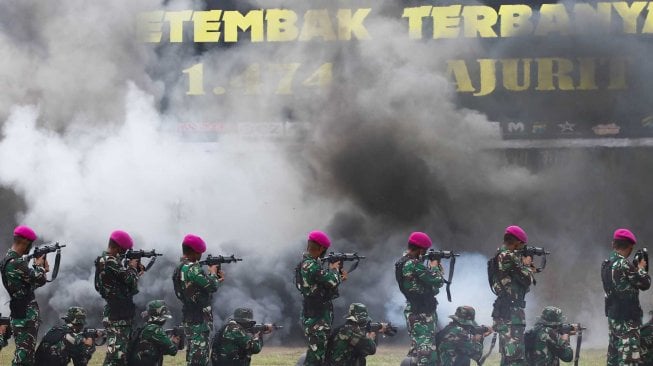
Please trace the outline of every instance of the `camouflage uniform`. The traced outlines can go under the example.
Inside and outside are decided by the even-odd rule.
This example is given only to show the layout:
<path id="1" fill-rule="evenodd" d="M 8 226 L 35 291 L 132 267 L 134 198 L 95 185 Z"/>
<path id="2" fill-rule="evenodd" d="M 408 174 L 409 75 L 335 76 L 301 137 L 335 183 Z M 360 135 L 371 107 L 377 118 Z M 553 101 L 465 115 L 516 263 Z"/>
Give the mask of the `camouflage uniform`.
<path id="1" fill-rule="evenodd" d="M 134 349 L 130 351 L 130 364 L 146 366 L 161 366 L 163 362 L 163 355 L 176 355 L 178 348 L 168 336 L 162 328 L 163 325 L 171 316 L 163 300 L 152 300 L 147 305 L 147 316 L 148 314 L 147 324 L 139 331 L 137 340 L 135 343 Z"/>
<path id="2" fill-rule="evenodd" d="M 563 340 L 558 328 L 563 323 L 563 317 L 562 312 L 559 308 L 548 306 L 544 308 L 540 318 L 533 329 L 529 331 L 528 337 L 532 337 L 532 349 L 527 352 L 528 365 L 539 366 L 559 366 L 561 360 L 565 362 L 570 362 L 573 357 L 573 351 L 571 348 L 569 339 Z"/>
<path id="3" fill-rule="evenodd" d="M 365 357 L 376 353 L 376 340 L 368 338 L 366 334 L 366 324 L 372 320 L 368 316 L 367 309 L 365 305 L 358 303 L 354 303 L 350 305 L 346 323 L 340 327 L 335 329 L 333 333 L 330 337 L 327 355 L 327 365 L 332 366 L 364 366 L 366 363 Z"/>
<path id="4" fill-rule="evenodd" d="M 83 331 L 86 318 L 86 311 L 80 307 L 72 307 L 68 309 L 66 316 L 62 318 L 66 321 L 66 325 L 51 328 L 43 338 L 36 352 L 36 366 L 63 366 L 68 365 L 71 360 L 75 366 L 83 366 L 87 365 L 95 351 L 95 345 L 87 346 L 84 342 Z"/>
<path id="5" fill-rule="evenodd" d="M 653 365 L 653 317 L 648 322 L 643 325 L 640 330 L 640 339 L 641 355 L 642 365 Z"/>
<path id="6" fill-rule="evenodd" d="M 302 261 L 298 267 L 297 284 L 303 296 L 303 310 L 300 319 L 303 326 L 304 334 L 308 339 L 309 344 L 304 365 L 321 365 L 325 362 L 327 338 L 330 332 L 333 320 L 333 307 L 332 300 L 338 297 L 337 287 L 341 282 L 341 277 L 338 270 L 323 270 L 319 261 L 308 254 L 304 254 Z"/>
<path id="7" fill-rule="evenodd" d="M 213 366 L 249 366 L 251 362 L 251 355 L 259 353 L 263 346 L 263 339 L 258 335 L 252 335 L 248 333 L 247 329 L 254 325 L 252 310 L 247 308 L 239 308 L 234 311 L 234 317 L 225 324 L 215 337 L 212 344 L 212 351 L 211 358 Z"/>
<path id="8" fill-rule="evenodd" d="M 444 283 L 441 266 L 429 269 L 419 259 L 411 258 L 405 254 L 396 264 L 396 268 L 400 289 L 408 300 L 404 312 L 411 341 L 411 348 L 408 355 L 417 358 L 417 366 L 435 365 L 438 357 L 435 345 L 437 318 L 436 310 L 437 304 L 435 297 Z"/>
<path id="9" fill-rule="evenodd" d="M 638 269 L 624 257 L 615 251 L 608 260 L 611 264 L 608 284 L 604 279 L 604 288 L 607 288 L 607 299 L 610 304 L 606 306 L 609 328 L 608 365 L 635 365 L 640 363 L 640 331 L 642 312 L 639 303 L 639 291 L 648 289 L 651 283 L 651 279 L 644 269 Z"/>
<path id="10" fill-rule="evenodd" d="M 127 364 L 127 355 L 135 308 L 133 301 L 133 296 L 138 293 L 138 270 L 129 266 L 125 267 L 118 258 L 103 251 L 103 255 L 96 259 L 96 289 L 106 301 L 103 313 L 103 324 L 107 332 L 107 351 L 103 366 L 123 366 Z"/>
<path id="11" fill-rule="evenodd" d="M 15 251 L 9 250 L 3 262 L 2 275 L 3 283 L 11 298 L 10 306 L 12 310 L 11 317 L 11 326 L 15 340 L 16 348 L 12 365 L 32 365 L 34 361 L 34 355 L 38 330 L 40 323 L 40 311 L 34 296 L 34 290 L 46 284 L 46 272 L 44 267 L 35 265 L 32 269 L 28 268 L 28 263 Z"/>
<path id="12" fill-rule="evenodd" d="M 493 328 L 499 335 L 499 344 L 501 356 L 501 365 L 524 365 L 525 351 L 524 347 L 525 315 L 525 297 L 533 280 L 532 271 L 522 263 L 522 258 L 519 251 L 515 251 L 502 247 L 495 256 L 496 262 L 496 273 L 492 279 L 492 291 L 497 294 L 492 315 L 494 322 Z"/>
<path id="13" fill-rule="evenodd" d="M 438 333 L 437 338 L 438 351 L 440 362 L 440 366 L 470 366 L 470 359 L 478 362 L 482 355 L 483 348 L 482 337 L 478 340 L 474 338 L 474 329 L 478 327 L 475 321 L 475 309 L 469 306 L 461 306 L 456 309 L 455 315 L 449 316 L 453 321 Z"/>
<path id="14" fill-rule="evenodd" d="M 182 302 L 183 323 L 188 343 L 186 358 L 187 365 L 207 365 L 209 361 L 210 332 L 213 326 L 213 319 L 211 303 L 213 293 L 217 291 L 221 283 L 216 275 L 211 273 L 207 274 L 198 262 L 191 262 L 182 256 L 180 264 L 176 268 L 172 278 L 176 295 Z"/>

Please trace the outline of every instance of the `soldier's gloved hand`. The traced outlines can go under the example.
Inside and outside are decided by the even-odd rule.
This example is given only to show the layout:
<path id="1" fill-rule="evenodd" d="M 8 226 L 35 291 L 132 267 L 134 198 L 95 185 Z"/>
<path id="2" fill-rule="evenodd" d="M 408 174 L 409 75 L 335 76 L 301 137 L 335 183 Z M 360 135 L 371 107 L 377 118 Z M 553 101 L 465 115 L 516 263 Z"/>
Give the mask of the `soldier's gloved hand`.
<path id="1" fill-rule="evenodd" d="M 89 346 L 89 347 L 93 345 L 94 342 L 93 338 L 84 338 L 82 342 L 84 345 Z"/>

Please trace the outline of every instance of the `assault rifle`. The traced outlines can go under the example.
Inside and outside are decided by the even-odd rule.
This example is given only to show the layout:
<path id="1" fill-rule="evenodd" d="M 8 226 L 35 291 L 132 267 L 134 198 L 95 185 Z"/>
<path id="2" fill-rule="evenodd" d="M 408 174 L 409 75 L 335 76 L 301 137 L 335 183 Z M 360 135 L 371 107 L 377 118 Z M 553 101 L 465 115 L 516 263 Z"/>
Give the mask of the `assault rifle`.
<path id="1" fill-rule="evenodd" d="M 382 334 L 385 336 L 393 336 L 397 334 L 398 329 L 395 325 L 394 327 L 391 322 L 386 323 L 380 322 L 368 322 L 366 326 L 366 332 L 372 332 L 379 333 L 385 325 L 385 329 Z"/>
<path id="2" fill-rule="evenodd" d="M 635 267 L 637 267 L 642 259 L 645 260 L 645 264 L 646 262 L 645 269 L 647 273 L 649 269 L 649 264 L 648 257 L 647 248 L 643 248 L 636 251 L 636 252 L 634 256 L 633 263 Z"/>
<path id="3" fill-rule="evenodd" d="M 547 261 L 547 255 L 552 254 L 541 247 L 526 246 L 520 250 L 523 257 L 529 257 L 533 258 L 536 256 L 542 256 L 542 266 L 540 267 L 535 266 L 536 273 L 542 272 L 545 269 Z"/>
<path id="4" fill-rule="evenodd" d="M 558 328 L 558 332 L 561 334 L 566 334 L 577 333 L 583 330 L 585 330 L 588 328 L 582 327 L 580 323 L 563 323 L 565 324 L 561 324 Z"/>
<path id="5" fill-rule="evenodd" d="M 186 337 L 183 326 L 178 326 L 170 329 L 166 329 L 165 332 L 168 337 L 170 337 L 174 336 L 179 337 L 179 342 L 177 345 L 177 349 L 182 351 L 185 347 L 186 339 Z"/>
<path id="6" fill-rule="evenodd" d="M 206 258 L 206 259 L 199 261 L 200 266 L 201 265 L 212 266 L 217 265 L 219 269 L 221 265 L 221 264 L 230 263 L 234 263 L 240 261 L 242 261 L 242 258 L 236 258 L 234 254 L 230 256 L 224 256 L 220 255 L 216 256 L 213 256 L 209 254 Z"/>
<path id="7" fill-rule="evenodd" d="M 12 329 L 10 326 L 10 317 L 2 317 L 2 314 L 0 314 L 0 326 L 5 325 L 7 326 L 4 334 L 0 336 L 2 336 L 6 342 L 11 338 L 12 334 Z"/>
<path id="8" fill-rule="evenodd" d="M 451 298 L 450 285 L 451 287 L 455 267 L 456 257 L 461 255 L 459 253 L 452 251 L 447 251 L 430 249 L 425 253 L 424 257 L 430 261 L 436 260 L 440 261 L 443 259 L 450 259 L 449 272 L 448 279 L 445 280 L 446 286 L 447 297 L 449 302 L 451 302 Z"/>
<path id="9" fill-rule="evenodd" d="M 352 261 L 354 262 L 347 272 L 349 273 L 354 271 L 358 266 L 361 259 L 365 259 L 365 256 L 360 256 L 357 252 L 349 253 L 340 253 L 330 252 L 327 256 L 321 259 L 322 263 L 339 263 L 339 267 L 341 270 L 343 266 L 343 262 L 348 261 Z"/>
<path id="10" fill-rule="evenodd" d="M 130 249 L 125 252 L 123 256 L 124 260 L 131 260 L 136 259 L 140 261 L 143 258 L 151 258 L 147 265 L 145 266 L 144 271 L 148 271 L 155 263 L 157 257 L 161 256 L 164 254 L 158 253 L 154 250 L 147 251 L 143 250 L 132 250 Z"/>
<path id="11" fill-rule="evenodd" d="M 57 277 L 59 269 L 61 257 L 61 248 L 66 247 L 66 245 L 61 245 L 57 242 L 54 244 L 44 245 L 35 247 L 32 253 L 26 256 L 26 260 L 28 261 L 34 258 L 39 258 L 46 255 L 50 253 L 56 252 L 55 262 L 52 273 L 52 278 L 46 282 L 52 282 Z"/>
<path id="12" fill-rule="evenodd" d="M 101 346 L 105 344 L 107 340 L 107 334 L 105 329 L 87 328 L 82 331 L 83 338 L 92 338 L 95 345 L 97 346 Z"/>
<path id="13" fill-rule="evenodd" d="M 480 325 L 471 328 L 471 333 L 474 335 L 484 335 L 489 332 L 494 332 L 492 328 L 484 325 Z"/>
<path id="14" fill-rule="evenodd" d="M 262 324 L 256 323 L 251 327 L 247 329 L 248 332 L 254 334 L 261 332 L 270 332 L 274 330 L 282 329 L 284 327 L 281 325 L 277 325 L 273 323 L 271 324 Z"/>

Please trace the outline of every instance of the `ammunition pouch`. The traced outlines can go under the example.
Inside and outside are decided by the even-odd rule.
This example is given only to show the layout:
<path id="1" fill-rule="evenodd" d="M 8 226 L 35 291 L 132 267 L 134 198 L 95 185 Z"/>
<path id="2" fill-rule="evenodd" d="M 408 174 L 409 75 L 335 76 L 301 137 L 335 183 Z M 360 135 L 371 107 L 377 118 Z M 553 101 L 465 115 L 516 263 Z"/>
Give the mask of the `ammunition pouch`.
<path id="1" fill-rule="evenodd" d="M 198 324 L 204 322 L 204 316 L 203 309 L 208 306 L 208 303 L 204 304 L 194 303 L 183 303 L 182 310 L 183 321 L 190 324 Z"/>
<path id="2" fill-rule="evenodd" d="M 643 312 L 640 306 L 639 299 L 637 296 L 611 294 L 605 297 L 605 313 L 608 318 L 621 321 L 641 321 L 643 314 Z"/>
<path id="3" fill-rule="evenodd" d="M 313 296 L 305 297 L 303 301 L 303 318 L 314 318 L 323 316 L 324 313 L 328 311 L 333 312 L 333 306 L 331 301 L 323 297 Z"/>
<path id="4" fill-rule="evenodd" d="M 412 294 L 408 291 L 405 295 L 409 304 L 411 305 L 411 311 L 417 313 L 421 313 L 430 314 L 435 313 L 438 303 L 438 302 L 433 293 L 419 294 Z"/>
<path id="5" fill-rule="evenodd" d="M 131 298 L 129 299 L 123 299 L 116 298 L 112 299 L 106 299 L 108 308 L 108 317 L 110 321 L 128 320 L 132 320 L 135 314 L 136 308 Z"/>
<path id="6" fill-rule="evenodd" d="M 35 299 L 34 293 L 32 291 L 27 297 L 21 298 L 13 298 L 13 296 L 10 300 L 10 305 L 11 317 L 15 319 L 23 319 L 27 317 L 27 308 L 30 303 Z"/>
<path id="7" fill-rule="evenodd" d="M 511 316 L 512 310 L 516 308 L 525 308 L 526 304 L 524 300 L 513 299 L 506 297 L 498 297 L 493 304 L 492 318 L 497 319 L 509 319 Z"/>

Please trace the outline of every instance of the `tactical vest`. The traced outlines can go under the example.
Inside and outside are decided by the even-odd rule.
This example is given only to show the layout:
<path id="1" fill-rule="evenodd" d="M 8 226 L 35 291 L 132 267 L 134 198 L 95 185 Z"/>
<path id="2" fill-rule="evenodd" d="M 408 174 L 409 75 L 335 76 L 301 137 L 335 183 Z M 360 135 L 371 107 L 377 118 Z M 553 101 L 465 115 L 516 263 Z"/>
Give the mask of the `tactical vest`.
<path id="1" fill-rule="evenodd" d="M 35 298 L 34 291 L 29 282 L 21 281 L 21 285 L 22 291 L 16 291 L 14 292 L 10 291 L 6 270 L 7 265 L 12 261 L 16 260 L 17 258 L 6 256 L 0 265 L 0 272 L 3 284 L 10 296 L 10 305 L 11 317 L 17 319 L 23 319 L 27 317 L 27 307 Z M 23 293 L 28 295 L 19 298 L 16 293 Z"/>
<path id="2" fill-rule="evenodd" d="M 304 261 L 303 259 L 295 268 L 295 287 L 303 294 L 303 314 L 304 318 L 310 318 L 322 316 L 325 311 L 333 311 L 333 306 L 331 301 L 339 296 L 338 289 L 327 289 L 319 286 L 316 292 L 309 295 L 304 295 L 302 290 L 305 284 L 302 276 L 301 275 L 301 268 Z"/>
<path id="3" fill-rule="evenodd" d="M 407 256 L 403 256 L 400 260 L 395 263 L 395 276 L 400 290 L 410 304 L 413 311 L 419 313 L 431 313 L 435 312 L 438 303 L 435 297 L 435 291 L 432 287 L 428 287 L 424 293 L 418 294 L 410 292 L 405 288 L 404 283 L 405 278 L 403 274 L 403 269 L 407 261 L 412 259 Z"/>
<path id="4" fill-rule="evenodd" d="M 69 358 L 68 350 L 65 346 L 60 355 L 54 355 L 50 353 L 50 347 L 62 341 L 66 334 L 68 333 L 66 329 L 62 327 L 55 327 L 50 330 L 43 338 L 36 351 L 35 356 L 35 366 L 64 366 L 68 364 Z"/>
<path id="5" fill-rule="evenodd" d="M 605 295 L 605 315 L 609 318 L 621 321 L 641 321 L 643 314 L 639 300 L 638 292 L 632 293 L 624 293 L 616 290 L 612 278 L 612 271 L 613 261 L 607 259 L 603 261 L 601 268 L 601 277 Z"/>
<path id="6" fill-rule="evenodd" d="M 94 283 L 96 291 L 100 294 L 102 298 L 106 300 L 108 309 L 108 317 L 110 321 L 128 320 L 132 320 L 136 312 L 136 308 L 131 296 L 125 297 L 116 296 L 106 291 L 107 287 L 115 289 L 115 293 L 124 294 L 130 294 L 130 289 L 111 272 L 106 271 L 106 266 L 101 256 L 95 259 L 95 270 Z"/>
<path id="7" fill-rule="evenodd" d="M 182 313 L 184 322 L 193 324 L 202 323 L 204 320 L 203 309 L 210 305 L 210 300 L 202 298 L 197 302 L 192 301 L 191 295 L 196 291 L 205 291 L 192 283 L 187 286 L 184 285 L 188 271 L 192 263 L 188 264 L 178 265 L 174 270 L 172 278 L 175 294 L 178 299 L 182 301 Z"/>

